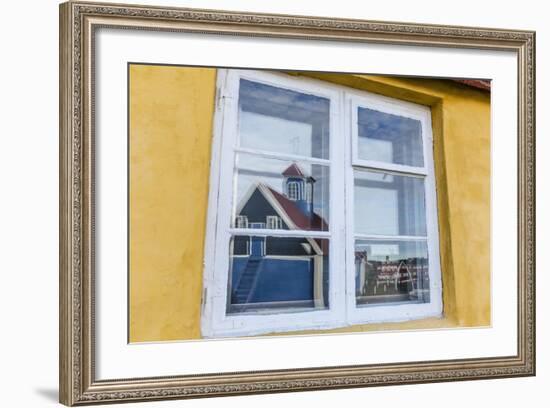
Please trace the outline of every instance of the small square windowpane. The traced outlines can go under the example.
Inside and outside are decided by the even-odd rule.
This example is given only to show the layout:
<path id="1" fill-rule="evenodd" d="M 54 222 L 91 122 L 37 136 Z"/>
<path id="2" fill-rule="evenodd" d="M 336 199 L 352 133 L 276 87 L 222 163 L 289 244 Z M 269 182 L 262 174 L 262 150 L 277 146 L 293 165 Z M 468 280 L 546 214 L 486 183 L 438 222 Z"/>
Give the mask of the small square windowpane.
<path id="1" fill-rule="evenodd" d="M 396 175 L 382 172 L 365 171 L 355 170 L 354 175 L 354 229 L 356 233 L 367 234 L 400 236 L 398 235 L 419 236 L 426 236 L 425 187 L 423 178 L 411 176 Z"/>
<path id="2" fill-rule="evenodd" d="M 329 231 L 329 166 L 267 158 L 246 154 L 238 154 L 236 158 L 236 199 L 234 203 L 234 213 L 232 225 L 239 228 L 248 228 Z"/>
<path id="3" fill-rule="evenodd" d="M 425 241 L 393 241 L 355 240 L 355 275 L 356 301 L 357 305 L 380 304 L 400 304 L 404 302 L 425 303 L 430 301 L 427 245 Z"/>
<path id="4" fill-rule="evenodd" d="M 327 159 L 329 158 L 329 121 L 330 103 L 329 99 L 241 79 L 239 97 L 239 124 L 240 146 L 247 148 L 286 154 Z"/>
<path id="5" fill-rule="evenodd" d="M 420 121 L 402 116 L 359 107 L 358 112 L 358 150 L 357 154 L 359 159 L 403 165 L 419 167 L 424 166 L 422 139 L 422 129 Z"/>
<path id="6" fill-rule="evenodd" d="M 303 237 L 235 236 L 231 241 L 230 268 L 227 311 L 229 314 L 259 311 L 276 311 L 281 309 L 300 310 L 325 309 L 328 305 L 329 240 Z"/>

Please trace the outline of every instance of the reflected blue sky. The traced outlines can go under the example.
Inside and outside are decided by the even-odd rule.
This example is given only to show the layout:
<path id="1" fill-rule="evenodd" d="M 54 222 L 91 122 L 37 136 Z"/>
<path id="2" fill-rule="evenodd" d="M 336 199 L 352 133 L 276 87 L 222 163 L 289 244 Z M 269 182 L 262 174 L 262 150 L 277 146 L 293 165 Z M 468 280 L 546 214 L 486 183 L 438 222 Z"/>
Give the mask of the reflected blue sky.
<path id="1" fill-rule="evenodd" d="M 240 136 L 241 146 L 254 149 L 297 155 L 304 156 L 312 156 L 312 125 L 308 123 L 298 122 L 251 112 L 240 111 Z"/>
<path id="2" fill-rule="evenodd" d="M 240 146 L 249 148 L 281 153 L 329 159 L 329 125 L 330 101 L 325 98 L 284 89 L 241 79 L 239 98 L 239 120 Z"/>
<path id="3" fill-rule="evenodd" d="M 392 175 L 381 172 L 362 171 L 356 170 L 354 174 L 354 227 L 356 233 L 383 235 L 403 235 L 426 236 L 426 225 L 424 180 L 416 177 Z"/>
<path id="4" fill-rule="evenodd" d="M 359 128 L 358 149 L 358 154 L 361 159 L 378 161 L 413 166 L 423 167 L 422 132 L 420 121 L 405 117 L 381 112 L 366 108 L 358 108 L 358 124 Z"/>

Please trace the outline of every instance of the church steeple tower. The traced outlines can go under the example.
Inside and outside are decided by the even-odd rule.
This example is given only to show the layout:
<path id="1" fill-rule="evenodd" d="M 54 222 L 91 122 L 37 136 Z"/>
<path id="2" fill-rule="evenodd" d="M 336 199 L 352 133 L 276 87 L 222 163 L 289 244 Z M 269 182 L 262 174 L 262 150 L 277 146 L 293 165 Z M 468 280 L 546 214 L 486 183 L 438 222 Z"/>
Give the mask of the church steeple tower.
<path id="1" fill-rule="evenodd" d="M 283 187 L 284 195 L 289 199 L 295 202 L 298 207 L 306 216 L 311 217 L 313 214 L 313 186 L 315 182 L 314 178 L 305 174 L 299 166 L 295 163 L 292 163 L 282 174 L 284 177 Z"/>

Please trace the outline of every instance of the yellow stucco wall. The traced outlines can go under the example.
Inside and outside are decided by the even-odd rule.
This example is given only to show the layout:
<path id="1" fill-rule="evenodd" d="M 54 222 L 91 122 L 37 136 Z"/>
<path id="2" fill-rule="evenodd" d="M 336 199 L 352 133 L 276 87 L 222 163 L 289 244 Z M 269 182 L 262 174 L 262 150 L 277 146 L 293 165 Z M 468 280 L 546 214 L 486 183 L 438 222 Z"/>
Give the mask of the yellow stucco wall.
<path id="1" fill-rule="evenodd" d="M 215 91 L 216 70 L 212 69 L 177 67 L 132 65 L 130 73 L 130 342 L 193 339 L 200 338 L 200 308 L 202 281 L 202 265 Z M 326 331 L 333 332 L 490 325 L 490 98 L 489 93 L 446 81 L 423 79 L 409 79 L 372 76 L 307 73 L 289 74 L 303 75 L 430 106 L 432 110 L 443 282 L 444 318 L 410 322 L 355 326 Z"/>
<path id="2" fill-rule="evenodd" d="M 129 248 L 129 337 L 131 342 L 196 338 L 200 337 L 200 303 L 202 287 L 202 266 L 212 129 L 212 118 L 214 107 L 216 71 L 212 69 L 187 69 L 178 67 L 131 65 L 129 71 Z"/>

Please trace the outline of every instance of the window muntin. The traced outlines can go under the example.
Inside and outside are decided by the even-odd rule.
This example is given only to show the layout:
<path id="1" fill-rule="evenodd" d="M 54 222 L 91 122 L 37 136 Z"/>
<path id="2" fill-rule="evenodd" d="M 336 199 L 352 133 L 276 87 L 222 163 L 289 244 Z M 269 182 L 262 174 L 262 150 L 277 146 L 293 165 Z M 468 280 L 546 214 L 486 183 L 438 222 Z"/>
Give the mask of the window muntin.
<path id="1" fill-rule="evenodd" d="M 395 100 L 307 79 L 267 73 L 227 70 L 220 73 L 220 94 L 217 121 L 220 126 L 218 150 L 221 154 L 219 178 L 213 177 L 214 196 L 218 197 L 215 250 L 217 254 L 231 254 L 230 256 L 216 255 L 213 266 L 205 269 L 206 294 L 202 322 L 203 336 L 246 335 L 316 328 L 321 329 L 364 323 L 414 319 L 442 314 L 434 175 L 431 145 L 431 122 L 429 109 Z M 323 268 L 323 291 L 323 307 L 306 307 L 290 303 L 282 297 L 272 305 L 263 301 L 231 304 L 233 251 L 231 242 L 241 236 L 247 243 L 245 256 L 252 257 L 251 237 L 263 238 L 263 257 L 270 258 L 269 237 L 327 240 L 327 269 Z M 310 139 L 322 144 L 322 148 L 311 147 L 312 152 L 326 152 L 308 156 L 310 150 L 290 150 L 282 147 L 250 144 L 241 133 L 243 113 L 240 88 L 243 79 L 273 88 L 327 99 L 330 107 L 325 121 L 328 131 L 325 138 Z M 289 228 L 283 213 L 281 229 L 271 229 L 266 216 L 259 222 L 249 222 L 248 229 L 236 228 L 236 216 L 241 215 L 237 198 L 247 176 L 249 185 L 264 183 L 265 171 L 272 169 L 272 162 L 296 165 L 304 176 L 311 176 L 314 165 L 323 170 L 324 181 L 316 178 L 313 191 L 309 194 L 307 186 L 294 196 L 308 203 L 310 198 L 318 212 L 322 210 L 327 225 L 321 229 L 299 226 Z M 422 139 L 422 166 L 358 158 L 359 107 L 419 121 Z M 413 241 L 414 245 L 424 245 L 429 256 L 406 257 L 409 263 L 398 265 L 400 275 L 414 275 L 411 271 L 418 263 L 427 262 L 429 267 L 415 271 L 416 281 L 420 275 L 422 286 L 415 281 L 416 287 L 402 277 L 397 280 L 401 291 L 392 298 L 373 298 L 368 282 L 363 291 L 359 288 L 355 249 L 377 254 L 387 251 L 383 259 L 395 268 L 392 264 L 410 252 L 402 241 Z M 402 220 L 387 223 L 393 230 L 391 235 L 372 232 L 376 227 L 360 232 L 355 231 L 355 203 L 354 194 L 356 178 L 369 187 L 379 187 L 383 191 L 398 190 L 385 195 L 397 195 L 393 207 L 402 212 Z M 405 215 L 415 217 L 410 208 L 421 209 L 423 204 L 425 211 L 424 220 L 407 220 Z M 304 251 L 311 251 L 312 247 L 308 240 L 299 243 Z M 378 242 L 394 241 L 400 244 L 383 246 Z M 320 199 L 318 185 L 326 186 Z M 288 194 L 288 190 L 278 182 L 282 193 Z M 245 164 L 251 156 L 256 164 Z M 414 205 L 410 204 L 405 196 L 412 197 Z M 409 292 L 405 295 L 406 285 L 411 285 Z M 258 114 L 270 116 L 265 110 Z M 277 173 L 283 168 L 279 163 Z M 257 135 L 257 141 L 265 136 Z M 421 179 L 420 183 L 410 178 Z"/>

